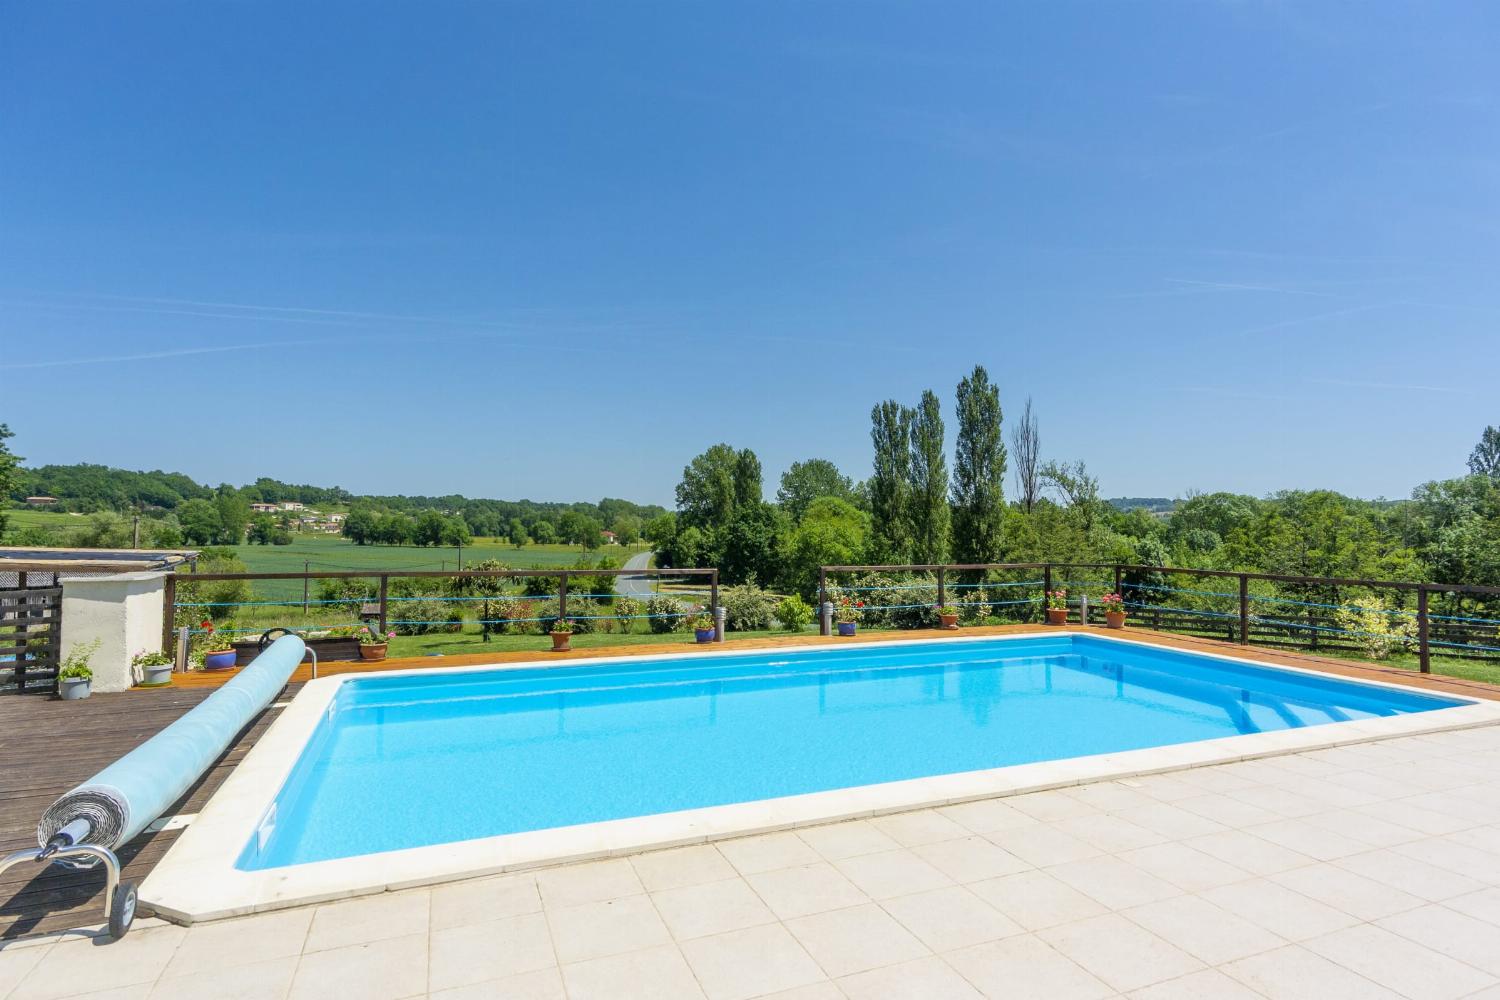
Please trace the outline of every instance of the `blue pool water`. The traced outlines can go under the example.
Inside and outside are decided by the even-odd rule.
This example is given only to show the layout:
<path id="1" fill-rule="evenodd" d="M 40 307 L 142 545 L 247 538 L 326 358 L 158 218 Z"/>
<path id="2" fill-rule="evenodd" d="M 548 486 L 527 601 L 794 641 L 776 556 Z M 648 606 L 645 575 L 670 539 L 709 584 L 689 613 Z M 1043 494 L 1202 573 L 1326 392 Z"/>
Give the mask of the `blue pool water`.
<path id="1" fill-rule="evenodd" d="M 1040 761 L 1451 707 L 1454 700 L 1090 637 L 1048 637 L 776 651 L 697 658 L 669 657 L 599 665 L 358 678 L 345 683 L 277 798 L 274 828 L 248 843 L 237 866 L 253 870 L 496 835 Z"/>

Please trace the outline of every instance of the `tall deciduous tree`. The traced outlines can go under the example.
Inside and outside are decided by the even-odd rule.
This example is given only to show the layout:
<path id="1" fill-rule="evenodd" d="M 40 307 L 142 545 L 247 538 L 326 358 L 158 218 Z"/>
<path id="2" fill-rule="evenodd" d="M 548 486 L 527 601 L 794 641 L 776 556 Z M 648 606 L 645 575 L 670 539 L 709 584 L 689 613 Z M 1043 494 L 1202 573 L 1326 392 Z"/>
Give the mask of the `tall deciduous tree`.
<path id="1" fill-rule="evenodd" d="M 1472 474 L 1485 475 L 1493 479 L 1500 479 L 1500 430 L 1493 426 L 1487 426 L 1482 434 L 1481 439 L 1472 452 L 1468 462 L 1468 466 Z"/>
<path id="2" fill-rule="evenodd" d="M 18 476 L 17 471 L 21 458 L 10 451 L 6 441 L 14 436 L 6 424 L 0 423 L 0 503 L 4 503 L 8 498 Z M 0 538 L 3 538 L 6 529 L 7 519 L 3 508 L 0 508 Z"/>
<path id="3" fill-rule="evenodd" d="M 732 519 L 735 506 L 741 495 L 759 494 L 759 463 L 752 451 L 738 451 L 729 445 L 720 443 L 712 446 L 696 457 L 684 468 L 682 478 L 676 489 L 676 500 L 682 527 L 693 526 L 707 532 L 726 524 Z"/>
<path id="4" fill-rule="evenodd" d="M 913 410 L 889 399 L 873 408 L 871 437 L 874 447 L 873 473 L 868 482 L 872 520 L 868 557 L 877 562 L 906 562 L 911 556 L 911 536 L 908 512 L 911 489 L 911 457 L 910 444 Z"/>
<path id="5" fill-rule="evenodd" d="M 944 426 L 938 397 L 930 390 L 925 390 L 913 415 L 910 441 L 911 463 L 910 473 L 911 497 L 909 521 L 912 541 L 912 559 L 918 563 L 939 563 L 947 558 L 950 536 L 949 480 L 944 449 Z"/>
<path id="6" fill-rule="evenodd" d="M 1039 425 L 1033 410 L 1031 398 L 1027 397 L 1021 419 L 1012 434 L 1012 447 L 1016 464 L 1016 477 L 1022 505 L 1027 513 L 1031 512 L 1040 496 L 1041 483 L 1039 470 L 1040 464 Z"/>
<path id="7" fill-rule="evenodd" d="M 1007 464 L 1007 455 L 1002 432 L 1002 413 L 997 386 L 991 383 L 984 367 L 976 366 L 971 374 L 959 383 L 956 396 L 957 430 L 952 491 L 952 548 L 955 561 L 977 563 L 998 561 L 1004 515 L 1004 480 Z"/>
<path id="8" fill-rule="evenodd" d="M 794 523 L 800 521 L 811 503 L 821 497 L 833 497 L 852 502 L 854 498 L 854 487 L 850 479 L 842 474 L 830 460 L 816 458 L 794 463 L 782 474 L 776 500 Z"/>

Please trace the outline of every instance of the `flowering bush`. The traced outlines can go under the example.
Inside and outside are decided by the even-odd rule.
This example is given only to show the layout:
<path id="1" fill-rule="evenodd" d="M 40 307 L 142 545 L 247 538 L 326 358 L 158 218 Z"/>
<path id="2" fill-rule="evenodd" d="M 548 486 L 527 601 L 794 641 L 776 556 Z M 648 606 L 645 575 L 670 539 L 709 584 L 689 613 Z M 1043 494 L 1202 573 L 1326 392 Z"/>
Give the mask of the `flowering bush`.
<path id="1" fill-rule="evenodd" d="M 396 637 L 396 633 L 392 630 L 387 632 L 384 636 L 373 630 L 366 630 L 360 638 L 360 645 L 385 645 L 391 641 Z"/>
<path id="2" fill-rule="evenodd" d="M 1406 614 L 1387 609 L 1377 597 L 1354 597 L 1347 606 L 1335 610 L 1335 618 L 1341 628 L 1354 634 L 1353 638 L 1371 659 L 1384 660 L 1397 650 L 1409 647 L 1416 637 L 1417 625 L 1414 618 Z"/>
<path id="3" fill-rule="evenodd" d="M 836 621 L 841 624 L 857 623 L 863 614 L 864 600 L 856 600 L 846 595 L 841 595 L 837 602 L 835 610 Z"/>
<path id="4" fill-rule="evenodd" d="M 228 651 L 232 649 L 234 623 L 227 621 L 217 628 L 211 620 L 204 620 L 198 625 L 202 633 L 201 647 L 205 653 Z"/>
<path id="5" fill-rule="evenodd" d="M 557 619 L 552 623 L 550 633 L 556 635 L 571 635 L 574 631 L 573 623 L 566 619 Z"/>
<path id="6" fill-rule="evenodd" d="M 959 613 L 959 609 L 956 605 L 950 604 L 946 604 L 936 608 L 938 616 L 957 616 Z"/>
<path id="7" fill-rule="evenodd" d="M 1122 596 L 1117 593 L 1108 593 L 1101 596 L 1099 600 L 1099 604 L 1102 610 L 1107 614 L 1125 614 L 1125 608 Z"/>
<path id="8" fill-rule="evenodd" d="M 711 631 L 715 629 L 715 625 L 712 617 L 707 614 L 699 614 L 691 619 L 691 628 L 697 631 Z"/>
<path id="9" fill-rule="evenodd" d="M 648 600 L 645 613 L 652 616 L 649 620 L 650 631 L 661 634 L 687 630 L 689 617 L 686 613 L 689 609 L 687 605 L 675 598 L 664 596 L 655 596 Z"/>
<path id="10" fill-rule="evenodd" d="M 1046 608 L 1049 610 L 1066 610 L 1068 606 L 1067 603 L 1067 592 L 1064 588 L 1059 590 L 1046 592 Z"/>

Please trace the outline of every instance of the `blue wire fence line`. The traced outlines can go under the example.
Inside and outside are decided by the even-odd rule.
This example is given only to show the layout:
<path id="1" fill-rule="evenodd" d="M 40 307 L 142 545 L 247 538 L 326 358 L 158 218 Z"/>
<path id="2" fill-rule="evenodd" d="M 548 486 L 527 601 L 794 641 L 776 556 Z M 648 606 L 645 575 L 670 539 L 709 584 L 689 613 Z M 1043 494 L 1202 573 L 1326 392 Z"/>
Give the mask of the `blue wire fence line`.
<path id="1" fill-rule="evenodd" d="M 1119 590 L 1130 612 L 1158 628 L 1223 636 L 1272 644 L 1337 649 L 1344 640 L 1370 648 L 1376 640 L 1419 652 L 1425 670 L 1429 648 L 1472 657 L 1500 653 L 1500 588 L 1396 581 L 1368 581 L 1122 565 L 1069 567 L 1063 564 L 992 564 L 984 566 L 821 567 L 820 594 L 865 596 L 864 612 L 929 612 L 945 605 L 1031 621 L 1046 589 L 1071 591 L 1069 604 L 1077 608 L 1081 597 Z M 559 592 L 327 595 L 321 597 L 174 601 L 172 611 L 191 610 L 222 618 L 235 609 L 287 608 L 336 612 L 365 607 L 364 620 L 375 617 L 370 605 L 378 605 L 382 627 L 455 628 L 555 622 Z M 691 587 L 648 593 L 572 591 L 565 596 L 585 604 L 563 617 L 585 621 L 675 619 L 700 615 L 704 598 L 717 592 L 717 571 L 700 570 L 696 579 L 713 574 L 714 589 Z M 411 578 L 489 577 L 514 583 L 530 576 L 559 586 L 564 578 L 584 582 L 599 570 L 547 568 L 504 572 L 368 570 L 297 574 L 179 574 L 177 579 L 188 584 L 228 578 L 295 580 L 326 578 L 364 579 Z M 617 613 L 606 603 L 624 598 L 643 602 L 659 598 L 682 600 L 681 609 Z M 1164 579 L 1175 574 L 1197 574 L 1218 581 L 1239 580 L 1239 591 L 1203 586 L 1175 586 Z M 610 575 L 684 580 L 694 578 L 680 570 L 621 570 Z M 918 627 L 927 615 L 896 614 L 879 619 L 879 625 Z M 407 606 L 454 608 L 453 618 L 399 614 Z M 1023 579 L 973 579 L 972 572 L 1026 571 Z M 190 630 L 194 635 L 212 631 L 246 635 L 261 629 L 236 626 Z M 493 604 L 508 605 L 525 617 L 503 617 L 485 613 Z M 304 626 L 313 629 L 357 628 L 362 622 L 338 622 Z M 842 585 L 826 577 L 828 573 L 865 574 Z M 536 601 L 554 601 L 550 614 L 529 606 Z M 1352 595 L 1388 595 L 1374 601 Z M 887 575 L 876 583 L 869 574 Z"/>

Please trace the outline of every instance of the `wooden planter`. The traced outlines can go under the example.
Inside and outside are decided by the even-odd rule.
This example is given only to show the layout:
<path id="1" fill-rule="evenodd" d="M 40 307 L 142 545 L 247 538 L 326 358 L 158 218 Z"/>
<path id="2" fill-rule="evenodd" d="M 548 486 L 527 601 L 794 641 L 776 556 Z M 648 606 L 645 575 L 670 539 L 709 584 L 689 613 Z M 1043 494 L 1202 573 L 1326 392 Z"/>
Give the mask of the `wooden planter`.
<path id="1" fill-rule="evenodd" d="M 315 652 L 320 662 L 335 661 L 354 661 L 362 659 L 359 639 L 355 635 L 345 637 L 317 637 L 306 640 L 307 647 Z M 258 638 L 235 642 L 233 646 L 236 656 L 236 666 L 243 666 L 254 660 L 260 651 Z M 304 662 L 310 662 L 312 656 L 304 655 Z"/>

